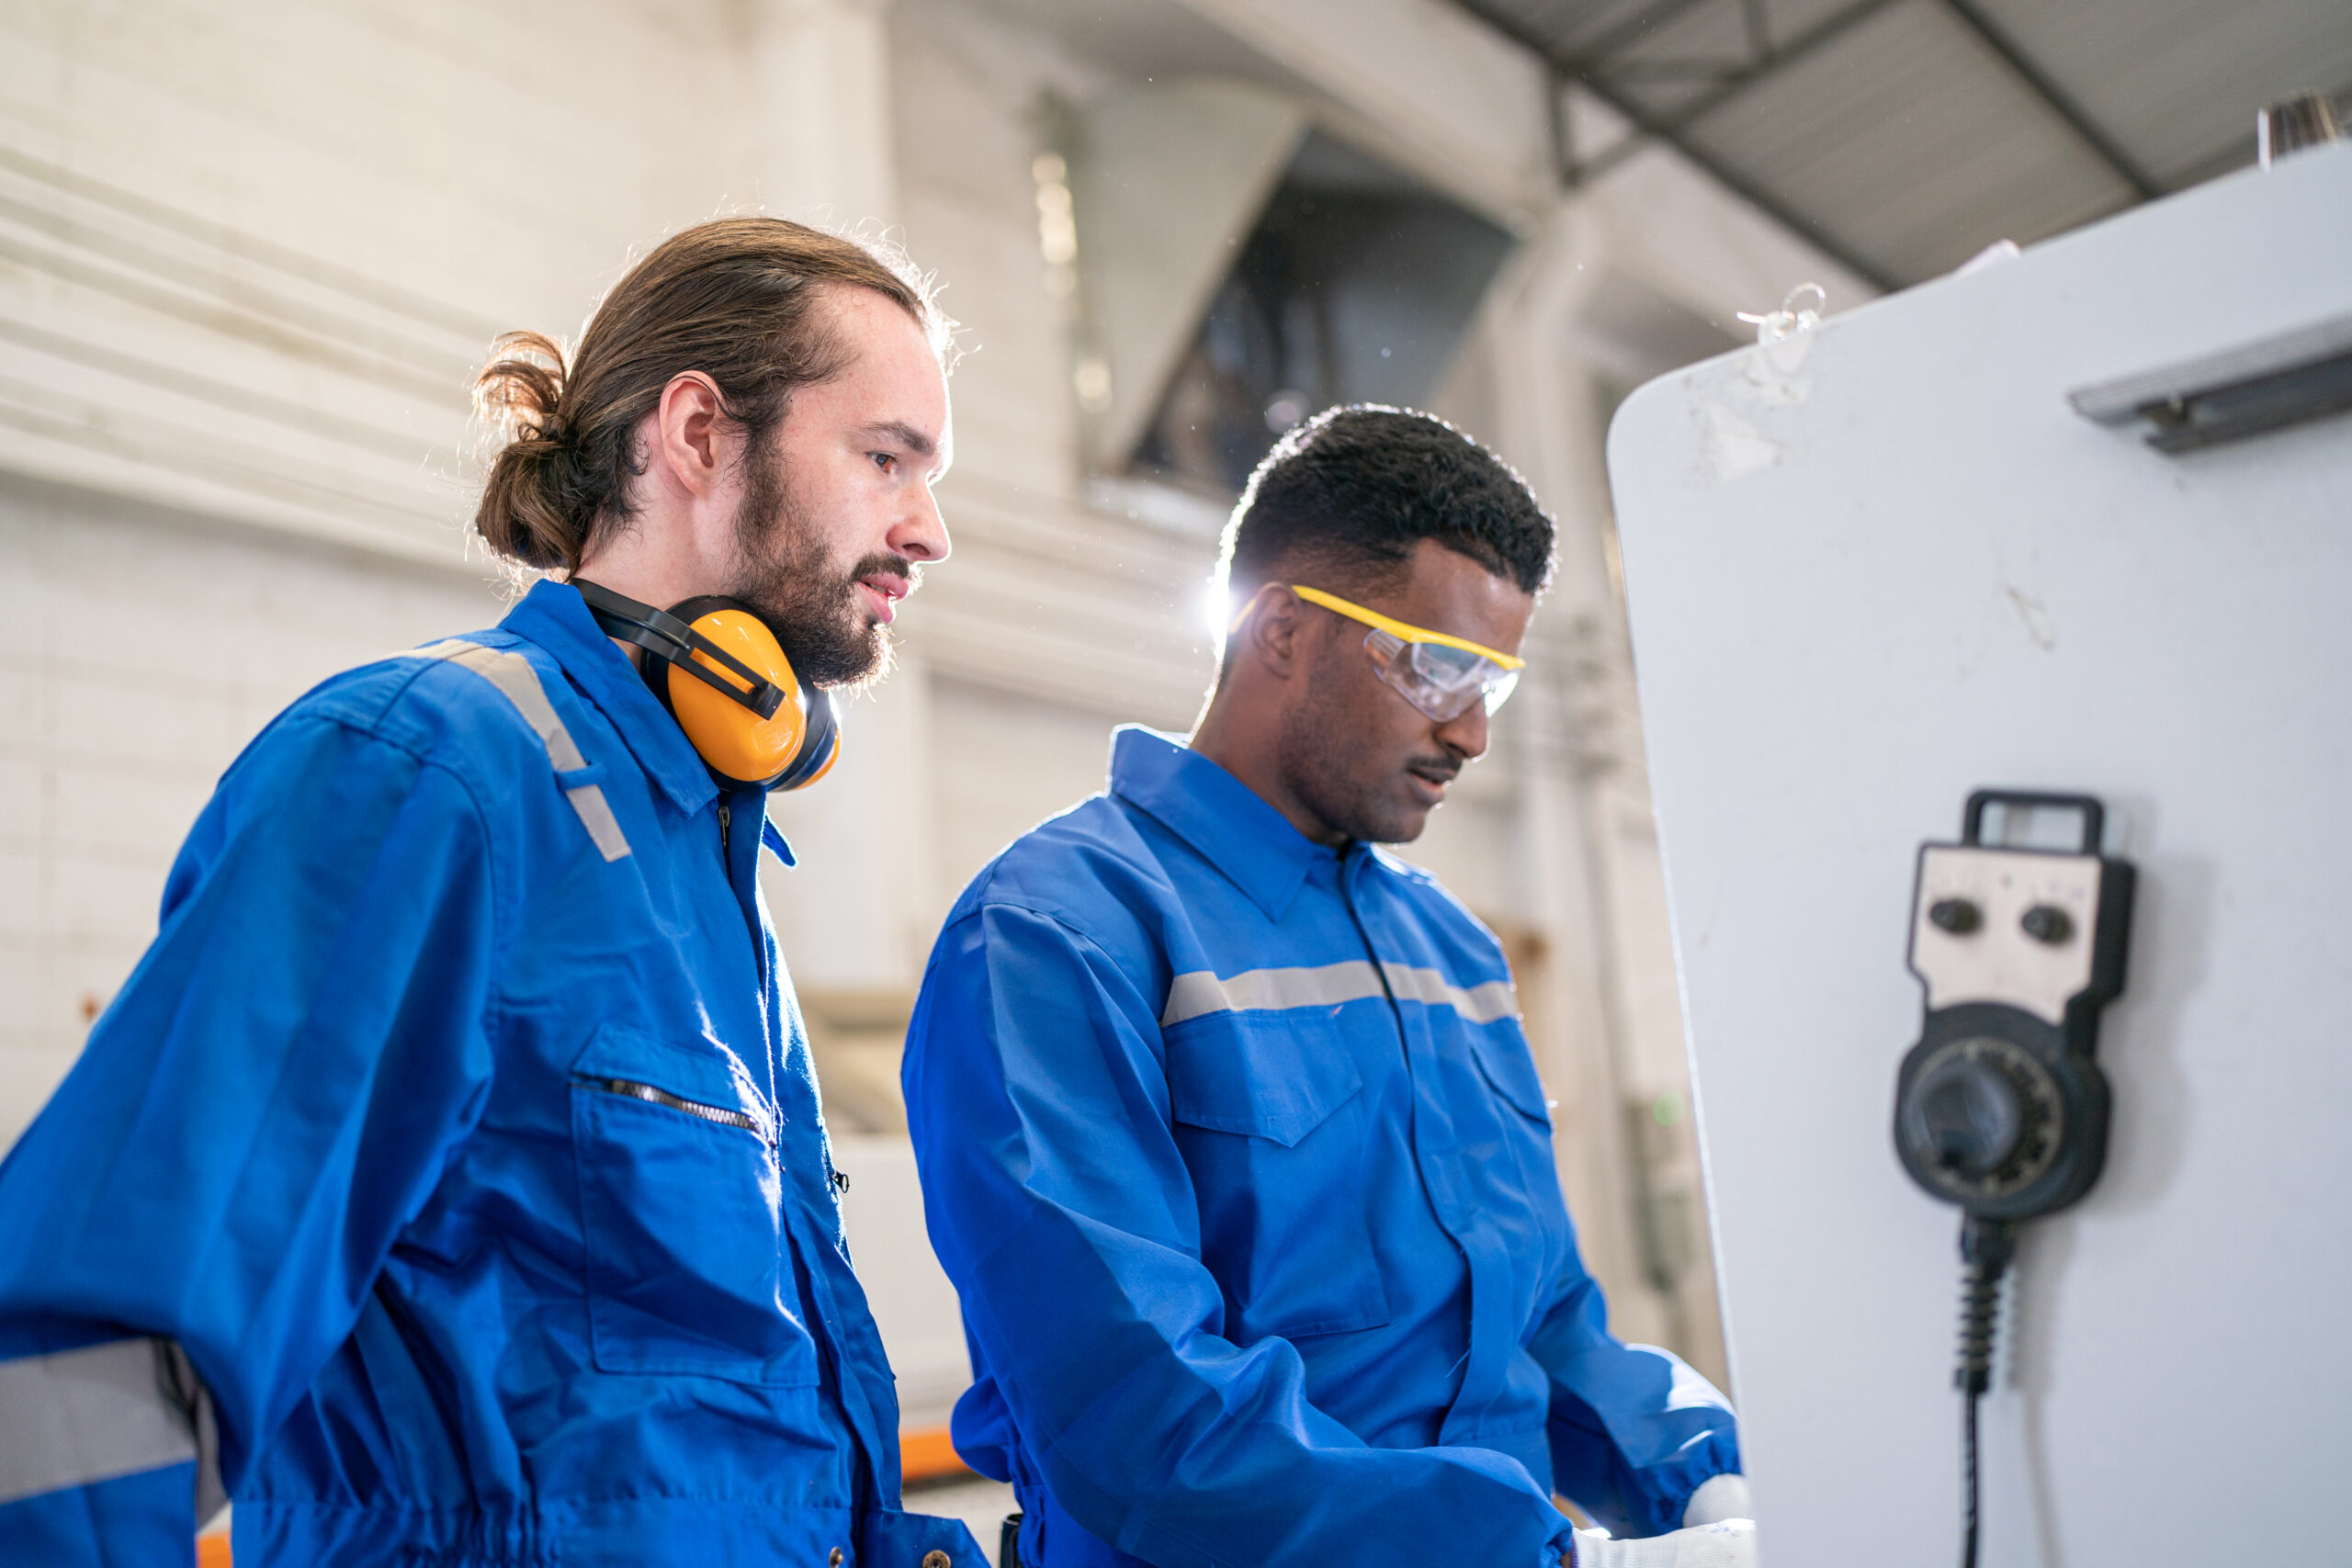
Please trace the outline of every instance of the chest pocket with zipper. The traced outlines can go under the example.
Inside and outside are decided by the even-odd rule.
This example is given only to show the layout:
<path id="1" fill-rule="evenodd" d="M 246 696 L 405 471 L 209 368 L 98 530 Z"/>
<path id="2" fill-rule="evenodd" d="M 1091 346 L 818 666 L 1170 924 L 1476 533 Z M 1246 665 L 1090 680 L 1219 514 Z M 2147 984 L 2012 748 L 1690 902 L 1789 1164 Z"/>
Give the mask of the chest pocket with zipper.
<path id="1" fill-rule="evenodd" d="M 572 1064 L 571 1114 L 585 1242 L 586 1283 L 594 1363 L 606 1372 L 707 1376 L 762 1385 L 814 1385 L 820 1379 L 815 1346 L 798 1316 L 785 1257 L 775 1112 L 738 1062 L 709 1043 L 673 1043 L 607 1025 Z"/>

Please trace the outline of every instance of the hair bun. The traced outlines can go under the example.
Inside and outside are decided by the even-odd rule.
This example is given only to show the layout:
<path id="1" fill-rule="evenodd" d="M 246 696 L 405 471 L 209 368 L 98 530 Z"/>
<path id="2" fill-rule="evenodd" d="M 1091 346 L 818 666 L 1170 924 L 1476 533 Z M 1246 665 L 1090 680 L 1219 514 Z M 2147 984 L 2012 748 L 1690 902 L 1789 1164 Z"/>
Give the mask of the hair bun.
<path id="1" fill-rule="evenodd" d="M 561 346 L 542 333 L 517 330 L 502 334 L 491 344 L 490 360 L 474 380 L 473 400 L 477 412 L 496 434 L 498 444 L 474 524 L 492 550 L 533 569 L 552 570 L 572 564 L 576 530 L 568 518 L 578 503 L 564 459 L 571 456 L 571 435 L 558 413 L 567 383 L 567 367 Z"/>
<path id="2" fill-rule="evenodd" d="M 566 358 L 560 345 L 543 334 L 526 330 L 503 333 L 491 345 L 489 362 L 474 379 L 473 400 L 477 412 L 507 441 L 526 440 L 562 441 L 558 412 L 567 380 Z"/>

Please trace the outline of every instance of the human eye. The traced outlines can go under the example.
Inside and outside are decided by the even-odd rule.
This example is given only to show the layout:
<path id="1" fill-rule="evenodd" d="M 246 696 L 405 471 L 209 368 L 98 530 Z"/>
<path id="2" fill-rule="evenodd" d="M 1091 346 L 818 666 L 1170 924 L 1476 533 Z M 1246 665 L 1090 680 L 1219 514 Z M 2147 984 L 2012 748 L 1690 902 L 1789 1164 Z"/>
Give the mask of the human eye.
<path id="1" fill-rule="evenodd" d="M 899 466 L 899 460 L 896 454 L 886 451 L 875 451 L 868 454 L 878 470 L 887 475 L 896 474 Z"/>

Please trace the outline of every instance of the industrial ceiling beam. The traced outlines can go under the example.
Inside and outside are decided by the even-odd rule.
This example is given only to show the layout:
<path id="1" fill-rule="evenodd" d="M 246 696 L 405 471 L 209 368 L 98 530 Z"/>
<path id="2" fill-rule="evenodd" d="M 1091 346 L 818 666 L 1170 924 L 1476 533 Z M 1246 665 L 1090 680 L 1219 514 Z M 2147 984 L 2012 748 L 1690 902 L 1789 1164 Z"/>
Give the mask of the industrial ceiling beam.
<path id="1" fill-rule="evenodd" d="M 1678 134 L 1770 75 L 1779 73 L 1834 41 L 1862 22 L 1894 5 L 1898 0 L 1859 0 L 1792 37 L 1786 43 L 1721 78 L 1712 90 L 1682 105 L 1671 118 L 1662 122 Z M 1604 62 L 1586 61 L 1572 67 L 1578 78 L 1589 85 L 1596 76 L 1609 74 Z M 1586 172 L 1587 177 L 1603 172 L 1633 149 L 1621 147 L 1602 155 Z"/>
<path id="2" fill-rule="evenodd" d="M 1659 119 L 1606 83 L 1593 78 L 1579 78 L 1577 83 L 1633 125 L 1636 133 L 1667 145 L 1744 200 L 1883 293 L 1892 293 L 1903 285 L 1763 186 L 1709 151 L 1691 142 L 1678 128 Z"/>
<path id="3" fill-rule="evenodd" d="M 1606 67 L 1605 73 L 1625 83 L 1675 83 L 1698 81 L 1717 85 L 1752 70 L 1752 62 L 1727 62 L 1722 58 L 1646 57 L 1617 61 Z"/>
<path id="4" fill-rule="evenodd" d="M 1581 75 L 1574 62 L 1566 62 L 1515 17 L 1499 17 L 1470 0 L 1453 0 L 1453 5 L 1544 61 L 1554 75 L 1550 85 L 1555 102 L 1564 85 L 1574 79 L 1635 129 L 1634 133 L 1665 143 L 1727 190 L 1837 264 L 1885 295 L 1904 286 L 1826 232 L 1790 205 L 1708 151 L 1689 141 L 1675 125 L 1668 125 L 1608 83 Z M 1885 0 L 1865 0 L 1865 5 L 1882 5 Z"/>
<path id="5" fill-rule="evenodd" d="M 1652 33 L 1668 26 L 1711 0 L 1664 0 L 1577 48 L 1573 54 L 1575 59 L 1590 62 L 1604 59 Z M 1529 43 L 1549 58 L 1555 57 L 1553 48 Z"/>
<path id="6" fill-rule="evenodd" d="M 2138 200 L 2153 199 L 2164 194 L 2163 187 L 2090 118 L 2086 111 L 1998 26 L 1973 0 L 1940 0 L 1944 8 L 1968 28 L 2004 62 L 2015 76 L 2048 107 L 2105 165 L 2132 189 Z"/>
<path id="7" fill-rule="evenodd" d="M 1773 48 L 1767 31 L 1765 0 L 1661 0 L 1569 52 L 1555 46 L 1503 0 L 1454 0 L 1455 5 L 1547 62 L 1555 76 L 1554 150 L 1565 181 L 1577 184 L 1604 173 L 1650 141 L 1663 142 L 1764 213 L 1806 238 L 1846 267 L 1884 290 L 1897 283 L 1751 177 L 1699 142 L 1696 129 L 1708 116 L 1902 0 L 1857 0 Z M 1960 23 L 2140 201 L 2161 197 L 2165 188 L 1986 11 L 1981 0 L 1928 0 Z M 1670 74 L 1689 79 L 1698 62 L 1627 61 L 1617 55 L 1710 2 L 1735 6 L 1747 32 L 1748 60 L 1723 72 L 1707 89 L 1668 110 L 1652 110 L 1639 81 Z M 1628 121 L 1632 133 L 1597 156 L 1577 163 L 1566 133 L 1559 87 L 1576 83 Z"/>
<path id="8" fill-rule="evenodd" d="M 1623 160 L 1639 139 L 1665 143 L 1733 193 L 1880 291 L 1892 293 L 1901 284 L 1757 182 L 1687 136 L 1685 130 L 1697 115 L 1719 106 L 1777 67 L 1808 53 L 1895 0 L 1863 0 L 1793 39 L 1766 60 L 1751 65 L 1700 101 L 1693 112 L 1670 120 L 1657 115 L 1615 85 L 1592 63 L 1560 57 L 1521 20 L 1470 0 L 1453 0 L 1457 6 L 1547 62 L 1553 74 L 1555 152 L 1566 165 L 1562 172 L 1570 180 L 1588 178 Z M 1557 117 L 1559 91 L 1571 81 L 1583 87 L 1633 126 L 1633 135 L 1591 164 L 1577 165 L 1567 160 L 1572 152 Z M 1686 4 L 1674 6 L 1674 15 L 1690 8 Z"/>

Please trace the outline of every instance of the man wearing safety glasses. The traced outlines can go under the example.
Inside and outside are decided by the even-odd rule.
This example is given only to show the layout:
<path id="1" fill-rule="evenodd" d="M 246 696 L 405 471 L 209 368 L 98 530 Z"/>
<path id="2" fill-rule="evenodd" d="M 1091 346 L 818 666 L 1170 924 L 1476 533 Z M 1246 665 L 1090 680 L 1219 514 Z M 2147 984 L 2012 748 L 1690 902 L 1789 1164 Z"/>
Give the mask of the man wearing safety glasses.
<path id="1" fill-rule="evenodd" d="M 956 1446 L 979 1471 L 1012 1482 L 1023 1510 L 1006 1553 L 1030 1568 L 1394 1568 L 1753 1563 L 1734 1418 L 1720 1394 L 1671 1354 L 1615 1340 L 1561 1201 L 1545 1108 L 1498 943 L 1428 875 L 1374 847 L 1416 839 L 1519 678 L 1521 643 L 1551 568 L 1553 525 L 1516 474 L 1448 424 L 1391 409 L 1330 412 L 1285 436 L 1256 473 L 1226 534 L 1224 570 L 1235 615 L 1210 702 L 1189 741 L 1129 727 L 1114 737 L 1109 789 L 1016 841 L 965 891 L 937 944 L 910 1030 L 903 1076 L 934 1246 L 961 1296 L 977 1382 L 955 1413 Z M 1557 1491 L 1626 1539 L 1577 1534 L 1552 1500 Z"/>

